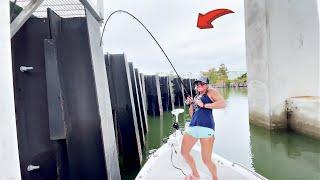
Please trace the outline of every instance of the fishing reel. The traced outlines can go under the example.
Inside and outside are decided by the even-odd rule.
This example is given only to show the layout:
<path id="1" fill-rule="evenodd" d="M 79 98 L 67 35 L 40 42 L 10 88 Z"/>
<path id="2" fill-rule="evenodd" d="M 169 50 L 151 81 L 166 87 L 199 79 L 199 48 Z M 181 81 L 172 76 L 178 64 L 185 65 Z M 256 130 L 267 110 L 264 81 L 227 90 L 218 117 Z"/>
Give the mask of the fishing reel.
<path id="1" fill-rule="evenodd" d="M 189 106 L 189 105 L 193 103 L 193 101 L 185 100 L 185 104 Z"/>
<path id="2" fill-rule="evenodd" d="M 201 100 L 202 95 L 196 95 L 193 99 L 191 96 L 191 99 L 188 99 L 188 97 L 185 101 L 185 104 L 189 106 L 190 105 L 195 103 L 195 100 Z"/>
<path id="3" fill-rule="evenodd" d="M 190 105 L 194 103 L 194 100 L 186 99 L 185 102 L 185 104 L 189 106 Z"/>

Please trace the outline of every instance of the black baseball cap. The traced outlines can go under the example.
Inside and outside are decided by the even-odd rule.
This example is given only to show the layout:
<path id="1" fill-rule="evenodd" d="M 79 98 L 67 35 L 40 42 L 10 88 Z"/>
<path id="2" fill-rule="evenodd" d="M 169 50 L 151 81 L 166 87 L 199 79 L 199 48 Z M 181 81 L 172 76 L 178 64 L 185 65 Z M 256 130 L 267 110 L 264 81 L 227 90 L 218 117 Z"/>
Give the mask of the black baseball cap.
<path id="1" fill-rule="evenodd" d="M 199 82 L 202 82 L 208 84 L 209 84 L 209 78 L 205 76 L 200 76 L 192 83 L 195 84 Z"/>

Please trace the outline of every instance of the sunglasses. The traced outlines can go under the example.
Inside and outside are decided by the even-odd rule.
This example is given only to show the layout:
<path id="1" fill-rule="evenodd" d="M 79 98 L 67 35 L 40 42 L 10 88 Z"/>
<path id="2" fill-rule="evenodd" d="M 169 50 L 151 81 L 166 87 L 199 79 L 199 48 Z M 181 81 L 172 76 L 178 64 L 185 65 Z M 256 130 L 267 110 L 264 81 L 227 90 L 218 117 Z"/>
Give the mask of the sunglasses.
<path id="1" fill-rule="evenodd" d="M 198 82 L 194 84 L 197 86 L 201 85 L 202 86 L 206 85 L 206 83 L 202 82 Z"/>

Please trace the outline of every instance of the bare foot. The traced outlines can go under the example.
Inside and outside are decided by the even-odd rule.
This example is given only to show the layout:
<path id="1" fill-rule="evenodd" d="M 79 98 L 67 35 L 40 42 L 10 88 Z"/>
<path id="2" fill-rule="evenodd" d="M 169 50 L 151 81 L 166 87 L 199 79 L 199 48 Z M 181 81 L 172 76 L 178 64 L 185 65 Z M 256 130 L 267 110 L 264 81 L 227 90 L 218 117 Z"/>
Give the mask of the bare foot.
<path id="1" fill-rule="evenodd" d="M 200 176 L 195 176 L 192 174 L 188 175 L 185 179 L 186 180 L 200 180 Z"/>

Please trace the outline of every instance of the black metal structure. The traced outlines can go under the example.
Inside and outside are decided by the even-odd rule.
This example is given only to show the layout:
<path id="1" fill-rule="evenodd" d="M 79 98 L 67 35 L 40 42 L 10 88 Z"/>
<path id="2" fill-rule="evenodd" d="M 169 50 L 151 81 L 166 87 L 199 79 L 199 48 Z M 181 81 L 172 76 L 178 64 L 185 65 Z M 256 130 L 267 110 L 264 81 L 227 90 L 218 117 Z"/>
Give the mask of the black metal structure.
<path id="1" fill-rule="evenodd" d="M 138 69 L 135 68 L 134 71 L 137 84 L 138 95 L 140 103 L 140 107 L 142 120 L 143 127 L 146 134 L 148 131 L 148 123 L 146 106 L 145 102 L 146 102 L 143 92 L 142 82 L 140 74 L 139 75 Z"/>
<path id="2" fill-rule="evenodd" d="M 102 135 L 101 118 L 99 110 L 92 58 L 95 54 L 90 49 L 90 37 L 88 31 L 87 17 L 75 18 L 61 18 L 48 8 L 48 19 L 30 18 L 12 39 L 12 51 L 17 128 L 22 179 L 29 180 L 72 179 L 108 179 L 110 172 L 106 170 L 105 151 L 110 149 L 104 149 Z M 119 169 L 116 163 L 112 169 Z M 114 137 L 113 133 L 108 135 Z"/>
<path id="3" fill-rule="evenodd" d="M 114 123 L 116 127 L 116 133 L 118 145 L 120 168 L 122 172 L 126 171 L 130 169 L 136 169 L 140 168 L 142 161 L 142 157 L 141 144 L 139 136 L 138 124 L 137 122 L 136 113 L 130 76 L 129 67 L 124 55 L 125 54 L 105 54 L 106 72 L 107 72 L 111 101 Z"/>
<path id="4" fill-rule="evenodd" d="M 144 75 L 145 81 L 146 96 L 147 102 L 147 114 L 155 116 L 163 114 L 163 109 L 162 105 L 160 87 L 159 76 L 155 75 L 146 75 L 145 77 Z"/>
<path id="5" fill-rule="evenodd" d="M 169 82 L 169 78 L 165 76 L 161 76 L 163 77 L 159 77 L 160 85 L 161 96 L 163 111 L 169 111 L 170 109 L 169 110 L 170 102 L 170 95 Z"/>
<path id="6" fill-rule="evenodd" d="M 47 179 L 57 179 L 57 167 L 55 143 L 50 140 L 48 107 L 47 94 L 46 73 L 43 40 L 49 38 L 48 31 L 48 23 L 47 19 L 30 18 L 24 25 L 16 35 L 12 39 L 12 49 L 13 69 L 15 104 L 16 114 L 20 164 L 22 179 L 30 180 Z M 28 166 L 39 166 L 39 168 L 28 172 Z M 22 66 L 34 68 L 27 71 L 21 71 Z"/>
<path id="7" fill-rule="evenodd" d="M 144 145 L 145 143 L 145 132 L 143 122 L 142 114 L 143 109 L 140 109 L 140 103 L 141 103 L 138 91 L 137 84 L 138 84 L 136 80 L 133 64 L 132 62 L 129 62 L 129 69 L 131 81 L 131 85 L 133 94 L 134 103 L 136 112 L 137 122 L 139 133 L 140 140 L 141 144 L 141 149 Z"/>
<path id="8" fill-rule="evenodd" d="M 176 78 L 175 77 L 172 81 L 173 85 L 173 90 L 175 98 L 174 99 L 174 104 L 175 106 L 179 106 L 180 107 L 184 105 L 183 91 L 182 93 L 181 89 L 181 85 L 178 79 Z"/>

